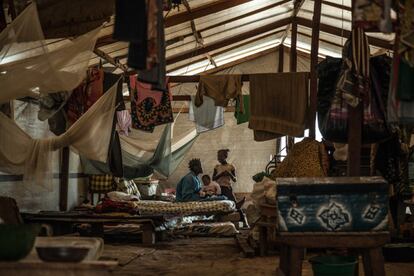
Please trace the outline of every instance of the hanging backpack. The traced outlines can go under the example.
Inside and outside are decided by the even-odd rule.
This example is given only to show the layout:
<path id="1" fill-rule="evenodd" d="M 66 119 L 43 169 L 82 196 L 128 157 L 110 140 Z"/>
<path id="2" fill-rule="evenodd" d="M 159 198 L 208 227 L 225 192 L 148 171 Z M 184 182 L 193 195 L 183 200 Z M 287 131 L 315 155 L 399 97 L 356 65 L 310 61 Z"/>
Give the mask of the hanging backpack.
<path id="1" fill-rule="evenodd" d="M 344 45 L 343 55 L 341 69 L 337 78 L 334 94 L 329 108 L 324 116 L 318 116 L 319 127 L 322 135 L 326 140 L 339 143 L 348 143 L 348 126 L 349 112 L 351 107 L 355 107 L 360 103 L 364 104 L 362 123 L 362 143 L 374 143 L 385 139 L 389 137 L 389 133 L 386 124 L 384 106 L 381 97 L 381 87 L 378 83 L 377 72 L 370 72 L 369 44 L 366 36 L 362 29 L 353 29 L 351 38 Z"/>

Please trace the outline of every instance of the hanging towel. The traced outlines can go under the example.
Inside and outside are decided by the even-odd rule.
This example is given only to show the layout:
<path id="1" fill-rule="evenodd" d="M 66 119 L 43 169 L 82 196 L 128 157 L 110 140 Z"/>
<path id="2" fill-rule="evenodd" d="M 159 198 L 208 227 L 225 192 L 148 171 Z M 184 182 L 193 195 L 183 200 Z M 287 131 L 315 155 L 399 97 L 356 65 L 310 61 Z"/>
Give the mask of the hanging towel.
<path id="1" fill-rule="evenodd" d="M 240 98 L 236 99 L 236 106 L 235 113 L 234 115 L 237 121 L 237 124 L 242 124 L 248 122 L 250 117 L 250 95 L 244 95 Z"/>
<path id="2" fill-rule="evenodd" d="M 283 136 L 287 135 L 295 137 L 302 137 L 306 128 L 306 122 L 308 111 L 308 77 L 309 73 L 304 72 L 301 73 L 256 74 L 250 76 L 250 105 L 251 116 L 249 120 L 249 127 L 255 131 L 262 131 L 272 133 L 279 136 Z"/>
<path id="3" fill-rule="evenodd" d="M 189 120 L 194 121 L 196 124 L 197 133 L 200 133 L 215 129 L 224 125 L 224 108 L 219 106 L 215 106 L 214 100 L 208 97 L 204 97 L 204 103 L 200 107 L 196 107 L 194 101 L 195 99 L 193 95 L 191 98 L 191 102 L 189 110 Z"/>
<path id="4" fill-rule="evenodd" d="M 242 86 L 241 75 L 201 75 L 199 83 L 197 93 L 195 99 L 195 106 L 198 107 L 203 104 L 203 96 L 207 96 L 214 99 L 215 105 L 218 106 L 227 107 L 229 100 L 240 97 L 242 94 Z"/>
<path id="5" fill-rule="evenodd" d="M 130 86 L 131 90 L 135 90 L 137 91 L 136 100 L 136 104 L 140 104 L 147 98 L 152 98 L 154 102 L 155 106 L 159 106 L 161 103 L 163 91 L 157 91 L 152 89 L 152 85 L 148 83 L 141 82 L 137 80 L 137 76 L 130 76 Z"/>

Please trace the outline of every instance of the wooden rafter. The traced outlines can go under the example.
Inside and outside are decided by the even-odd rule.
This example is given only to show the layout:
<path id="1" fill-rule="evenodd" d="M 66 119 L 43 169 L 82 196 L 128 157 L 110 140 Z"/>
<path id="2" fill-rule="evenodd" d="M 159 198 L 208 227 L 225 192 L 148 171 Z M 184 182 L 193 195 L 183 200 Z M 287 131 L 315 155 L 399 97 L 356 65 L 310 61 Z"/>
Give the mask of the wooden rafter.
<path id="1" fill-rule="evenodd" d="M 165 27 L 170 27 L 176 25 L 205 16 L 219 12 L 251 1 L 253 0 L 220 0 L 215 2 L 197 7 L 193 9 L 191 13 L 185 12 L 180 13 L 170 16 L 165 19 Z"/>
<path id="2" fill-rule="evenodd" d="M 192 57 L 210 52 L 233 44 L 243 40 L 248 39 L 254 36 L 262 34 L 268 32 L 286 25 L 291 22 L 291 18 L 286 18 L 266 25 L 228 38 L 223 39 L 213 43 L 207 44 L 202 47 L 198 49 L 186 51 L 182 53 L 177 54 L 167 58 L 167 65 L 175 63 Z"/>
<path id="3" fill-rule="evenodd" d="M 99 49 L 95 49 L 94 52 L 97 56 L 105 60 L 111 64 L 125 72 L 127 72 L 128 68 L 125 64 L 120 63 L 117 59 L 112 57 L 106 53 Z"/>
<path id="4" fill-rule="evenodd" d="M 278 34 L 284 31 L 285 30 L 281 30 L 274 32 L 263 35 L 261 35 L 253 39 L 236 45 L 221 51 L 216 52 L 215 51 L 214 56 L 220 55 L 227 52 L 238 48 L 244 46 L 258 41 Z M 167 71 L 169 72 L 174 71 L 175 71 L 186 67 L 194 63 L 200 62 L 206 59 L 203 57 L 202 57 L 195 60 L 189 61 L 190 62 L 180 66 Z"/>
<path id="5" fill-rule="evenodd" d="M 323 32 L 325 32 L 334 35 L 347 38 L 350 36 L 351 32 L 348 30 L 343 29 L 333 26 L 321 23 L 320 26 L 319 30 Z M 369 43 L 373 46 L 391 50 L 393 49 L 393 45 L 392 42 L 377 38 L 368 36 Z M 305 18 L 298 17 L 297 20 L 298 20 L 298 24 L 309 28 L 312 28 L 313 24 L 313 21 Z"/>
<path id="6" fill-rule="evenodd" d="M 322 1 L 322 4 L 325 5 L 330 6 L 341 9 L 348 11 L 352 11 L 352 8 L 351 7 L 339 4 L 327 1 Z"/>
<path id="7" fill-rule="evenodd" d="M 273 52 L 277 51 L 278 48 L 279 50 L 280 45 L 256 53 L 248 56 L 225 64 L 217 67 L 218 68 L 213 68 L 202 73 L 203 74 L 213 74 L 224 70 L 230 68 L 248 61 L 250 61 L 266 55 Z"/>
<path id="8" fill-rule="evenodd" d="M 202 29 L 198 29 L 200 33 L 219 27 L 223 25 L 228 24 L 241 19 L 263 12 L 276 7 L 287 3 L 293 1 L 291 0 L 285 0 L 265 6 L 251 11 L 235 17 L 220 22 L 206 27 Z M 192 33 L 188 33 L 178 37 L 167 40 L 167 44 L 172 44 L 184 40 L 184 39 L 193 35 Z"/>

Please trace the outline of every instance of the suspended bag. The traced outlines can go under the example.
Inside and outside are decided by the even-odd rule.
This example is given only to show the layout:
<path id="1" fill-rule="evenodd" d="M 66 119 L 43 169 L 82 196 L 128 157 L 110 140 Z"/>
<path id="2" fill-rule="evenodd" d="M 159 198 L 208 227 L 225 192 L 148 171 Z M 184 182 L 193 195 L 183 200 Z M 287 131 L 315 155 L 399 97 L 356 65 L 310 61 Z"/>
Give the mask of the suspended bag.
<path id="1" fill-rule="evenodd" d="M 364 32 L 359 29 L 352 30 L 352 38 L 345 43 L 341 70 L 339 74 L 331 104 L 326 114 L 319 114 L 318 118 L 319 126 L 322 136 L 326 139 L 333 142 L 344 143 L 348 143 L 348 120 L 350 107 L 356 107 L 361 101 L 364 106 L 363 110 L 362 135 L 362 143 L 374 143 L 385 139 L 389 137 L 389 133 L 386 125 L 385 114 L 385 110 L 382 103 L 381 94 L 381 86 L 377 76 L 376 70 L 370 70 L 369 45 Z M 359 96 L 355 95 L 355 90 L 358 92 Z"/>

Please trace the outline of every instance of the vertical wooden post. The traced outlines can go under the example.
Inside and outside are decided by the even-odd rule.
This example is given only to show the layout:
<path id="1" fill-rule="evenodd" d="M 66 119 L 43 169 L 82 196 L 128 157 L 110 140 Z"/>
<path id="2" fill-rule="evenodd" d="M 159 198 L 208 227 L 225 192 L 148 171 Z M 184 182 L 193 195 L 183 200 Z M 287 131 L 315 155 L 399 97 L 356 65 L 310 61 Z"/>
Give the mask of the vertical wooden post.
<path id="1" fill-rule="evenodd" d="M 297 19 L 296 15 L 292 17 L 291 32 L 291 41 L 290 56 L 289 71 L 292 72 L 297 72 Z M 287 152 L 289 152 L 293 146 L 294 144 L 294 137 L 287 137 L 286 146 Z"/>
<path id="2" fill-rule="evenodd" d="M 291 40 L 290 59 L 290 72 L 297 72 L 297 18 L 295 15 L 292 19 L 291 30 Z"/>
<path id="3" fill-rule="evenodd" d="M 310 123 L 309 121 L 310 129 L 310 137 L 315 138 L 315 133 L 316 131 L 315 126 L 317 103 L 317 86 L 318 84 L 316 67 L 318 63 L 319 38 L 320 26 L 321 10 L 322 0 L 314 0 L 314 5 L 312 33 L 311 52 L 311 57 L 310 80 Z"/>
<path id="4" fill-rule="evenodd" d="M 62 149 L 61 156 L 61 166 L 60 175 L 59 196 L 59 210 L 62 211 L 66 211 L 68 206 L 68 192 L 69 172 L 69 168 L 70 154 L 69 147 L 65 147 Z"/>
<path id="5" fill-rule="evenodd" d="M 0 0 L 0 8 L 1 6 L 0 13 L 0 31 L 1 31 L 5 28 L 7 27 L 6 15 L 3 8 L 3 0 Z"/>
<path id="6" fill-rule="evenodd" d="M 14 0 L 10 0 L 8 1 L 9 7 L 9 12 L 11 16 L 12 19 L 14 20 L 17 16 L 16 9 L 14 4 Z"/>
<path id="7" fill-rule="evenodd" d="M 279 47 L 279 53 L 278 68 L 278 72 L 280 73 L 284 71 L 284 46 L 282 43 Z"/>
<path id="8" fill-rule="evenodd" d="M 347 172 L 348 176 L 360 176 L 361 154 L 362 138 L 363 104 L 362 100 L 354 109 L 349 105 L 348 128 L 348 155 Z M 357 85 L 356 82 L 353 88 L 354 92 L 357 97 L 359 96 Z M 353 14 L 354 0 L 352 2 L 352 12 Z M 354 27 L 352 21 L 352 29 Z"/>
<path id="9" fill-rule="evenodd" d="M 279 47 L 278 65 L 278 72 L 281 73 L 284 71 L 284 46 L 282 43 Z M 276 154 L 280 154 L 279 153 L 281 150 L 281 138 L 277 138 L 276 141 Z M 280 161 L 280 157 L 279 156 L 276 160 L 276 161 Z"/>

